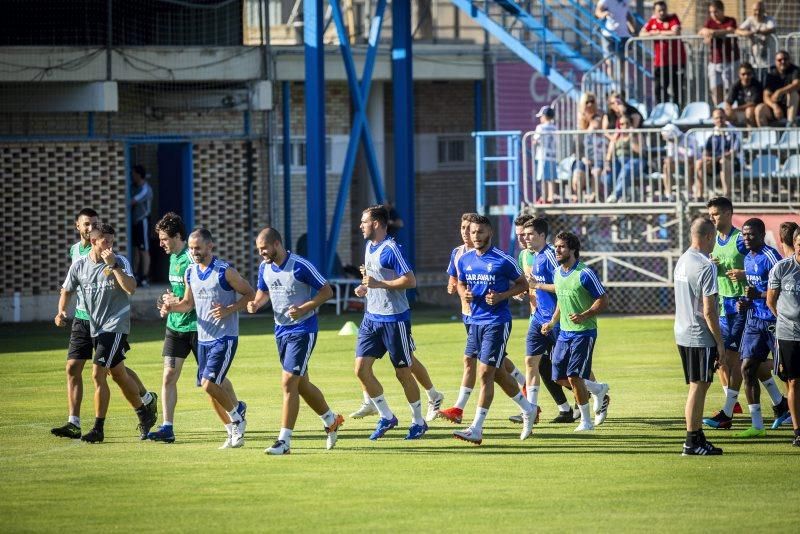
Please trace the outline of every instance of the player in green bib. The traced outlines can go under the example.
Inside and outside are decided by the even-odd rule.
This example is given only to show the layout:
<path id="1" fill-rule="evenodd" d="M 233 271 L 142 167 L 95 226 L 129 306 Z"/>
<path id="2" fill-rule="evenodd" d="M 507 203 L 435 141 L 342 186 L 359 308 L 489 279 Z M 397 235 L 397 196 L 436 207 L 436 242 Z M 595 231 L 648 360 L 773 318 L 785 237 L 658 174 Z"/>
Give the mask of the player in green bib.
<path id="1" fill-rule="evenodd" d="M 166 333 L 163 349 L 164 366 L 162 388 L 162 401 L 163 421 L 159 429 L 148 434 L 147 439 L 171 443 L 175 441 L 173 425 L 175 408 L 177 403 L 177 383 L 184 363 L 190 352 L 197 358 L 197 319 L 195 310 L 187 312 L 167 312 L 163 310 L 163 302 L 172 301 L 177 302 L 182 299 L 186 290 L 185 279 L 185 272 L 192 263 L 186 241 L 186 230 L 182 217 L 169 211 L 155 226 L 160 245 L 169 256 L 169 274 L 170 290 L 160 299 L 159 306 L 162 315 L 167 317 Z M 230 432 L 230 419 L 225 409 L 213 402 L 216 411 L 226 428 Z M 239 403 L 230 381 L 226 377 L 221 385 L 229 394 L 235 403 Z"/>
<path id="2" fill-rule="evenodd" d="M 604 399 L 608 391 L 608 385 L 590 381 L 593 349 L 597 335 L 597 315 L 607 308 L 608 302 L 607 294 L 597 274 L 585 264 L 579 261 L 580 241 L 576 235 L 568 232 L 561 232 L 554 239 L 555 257 L 560 266 L 554 274 L 554 284 L 558 300 L 552 319 L 542 326 L 541 333 L 546 335 L 559 323 L 560 332 L 552 353 L 552 377 L 562 385 L 571 387 L 581 413 L 581 421 L 575 432 L 594 430 L 589 407 L 589 392 L 597 399 Z M 596 402 L 595 411 L 599 410 Z"/>

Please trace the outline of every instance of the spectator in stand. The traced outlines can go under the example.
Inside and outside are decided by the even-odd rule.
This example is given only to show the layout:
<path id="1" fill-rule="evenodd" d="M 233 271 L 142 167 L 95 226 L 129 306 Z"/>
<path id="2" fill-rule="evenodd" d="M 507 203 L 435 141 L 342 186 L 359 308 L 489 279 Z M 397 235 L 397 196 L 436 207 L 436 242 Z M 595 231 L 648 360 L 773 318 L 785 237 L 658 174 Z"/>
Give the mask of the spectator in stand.
<path id="1" fill-rule="evenodd" d="M 732 178 L 741 168 L 741 135 L 731 124 L 727 122 L 724 110 L 717 108 L 712 111 L 712 119 L 714 126 L 713 133 L 706 142 L 702 158 L 696 162 L 696 168 L 695 189 L 697 193 L 696 201 L 704 200 L 704 191 L 706 176 L 711 175 L 713 181 L 719 175 L 722 188 L 721 196 L 730 198 Z"/>
<path id="2" fill-rule="evenodd" d="M 685 84 L 683 76 L 687 59 L 684 45 L 680 39 L 659 40 L 653 42 L 654 57 L 653 61 L 654 73 L 655 97 L 657 103 L 673 102 L 682 108 L 685 103 Z M 658 0 L 653 5 L 653 15 L 641 30 L 640 36 L 666 36 L 670 37 L 681 36 L 681 22 L 676 14 L 668 13 L 666 1 Z"/>
<path id="3" fill-rule="evenodd" d="M 768 74 L 763 94 L 763 103 L 756 108 L 756 116 L 758 127 L 766 127 L 773 121 L 781 121 L 785 119 L 788 125 L 792 125 L 796 121 L 800 99 L 800 69 L 792 63 L 789 53 L 782 49 L 776 54 L 775 65 Z"/>
<path id="4" fill-rule="evenodd" d="M 609 94 L 608 101 L 608 110 L 603 118 L 602 125 L 603 129 L 608 130 L 618 129 L 620 125 L 620 121 L 622 116 L 626 115 L 630 118 L 631 128 L 635 129 L 640 128 L 644 119 L 638 109 L 626 102 L 624 97 L 624 93 L 613 91 Z M 609 140 L 613 140 L 615 134 L 608 134 Z"/>
<path id="5" fill-rule="evenodd" d="M 632 17 L 629 11 L 629 0 L 599 0 L 596 5 L 595 16 L 602 21 L 603 48 L 605 57 L 615 55 L 621 64 L 624 58 L 625 44 L 635 31 Z M 613 63 L 607 60 L 606 64 L 607 72 L 610 77 L 614 75 Z"/>
<path id="6" fill-rule="evenodd" d="M 575 160 L 572 167 L 572 191 L 571 202 L 578 202 L 585 189 L 587 175 L 590 171 L 590 157 L 586 155 L 588 151 L 592 151 L 593 147 L 586 146 L 587 135 L 579 134 L 575 136 Z M 583 132 L 600 129 L 601 117 L 595 93 L 587 92 L 582 94 L 578 102 L 577 119 L 577 130 Z M 603 152 L 599 156 L 602 169 Z M 596 126 L 592 126 L 596 122 Z"/>
<path id="7" fill-rule="evenodd" d="M 633 123 L 631 117 L 623 114 L 619 121 L 618 131 L 607 147 L 605 163 L 605 190 L 610 192 L 605 201 L 609 203 L 613 203 L 622 200 L 630 202 L 635 200 L 632 188 L 635 177 L 640 177 L 647 172 L 646 163 L 642 158 L 642 149 L 640 135 L 631 131 Z"/>
<path id="8" fill-rule="evenodd" d="M 594 118 L 600 115 L 599 107 L 597 103 L 597 98 L 595 94 L 591 92 L 587 92 L 582 94 L 579 100 L 577 108 L 577 129 L 583 131 L 588 130 L 590 125 Z"/>
<path id="9" fill-rule="evenodd" d="M 776 40 L 772 36 L 776 30 L 776 24 L 774 19 L 766 14 L 764 2 L 758 0 L 753 6 L 753 15 L 747 18 L 736 31 L 736 35 L 749 38 L 751 55 L 750 60 L 755 71 L 756 79 L 763 84 L 770 65 L 770 59 L 774 57 Z"/>
<path id="10" fill-rule="evenodd" d="M 661 135 L 666 144 L 666 156 L 662 162 L 664 197 L 668 202 L 674 202 L 676 197 L 672 190 L 673 176 L 680 165 L 688 175 L 694 167 L 696 158 L 700 156 L 701 150 L 694 135 L 686 135 L 675 124 L 668 124 L 661 128 Z M 687 200 L 693 197 L 691 180 L 687 180 Z"/>
<path id="11" fill-rule="evenodd" d="M 709 16 L 699 34 L 704 37 L 704 41 L 709 50 L 709 62 L 707 70 L 709 88 L 714 106 L 718 105 L 722 102 L 725 93 L 733 83 L 735 70 L 739 57 L 738 45 L 735 40 L 730 37 L 734 35 L 737 28 L 736 18 L 724 16 L 724 6 L 721 0 L 712 0 L 709 5 Z"/>
<path id="12" fill-rule="evenodd" d="M 762 103 L 763 87 L 756 77 L 751 63 L 744 62 L 739 65 L 738 73 L 739 79 L 732 87 L 724 104 L 725 112 L 729 121 L 734 124 L 752 127 L 757 127 L 756 114 L 757 106 Z"/>
<path id="13" fill-rule="evenodd" d="M 572 202 L 578 202 L 583 193 L 583 202 L 593 202 L 596 198 L 596 193 L 599 188 L 599 183 L 604 167 L 604 160 L 609 142 L 605 135 L 599 132 L 601 125 L 601 117 L 599 114 L 594 116 L 589 124 L 586 134 L 579 137 L 578 149 L 572 175 Z M 587 176 L 591 176 L 591 182 L 587 183 Z"/>
<path id="14" fill-rule="evenodd" d="M 551 106 L 542 106 L 536 116 L 540 122 L 536 127 L 532 143 L 535 149 L 536 182 L 542 186 L 544 198 L 540 197 L 536 202 L 550 204 L 555 201 L 555 181 L 557 177 L 556 137 L 555 112 Z"/>

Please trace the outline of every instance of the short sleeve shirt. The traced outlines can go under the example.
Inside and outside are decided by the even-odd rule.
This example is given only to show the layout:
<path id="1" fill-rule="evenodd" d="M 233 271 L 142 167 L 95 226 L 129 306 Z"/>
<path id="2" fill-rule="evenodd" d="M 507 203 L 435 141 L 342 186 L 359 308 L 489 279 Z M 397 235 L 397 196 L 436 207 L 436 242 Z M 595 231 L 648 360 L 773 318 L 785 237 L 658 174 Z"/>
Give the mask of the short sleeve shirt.
<path id="1" fill-rule="evenodd" d="M 711 40 L 709 61 L 714 64 L 725 63 L 727 64 L 735 62 L 739 57 L 739 53 L 735 38 L 724 36 L 725 37 L 714 38 Z M 715 30 L 737 30 L 736 18 L 726 16 L 719 22 L 709 17 L 704 24 L 704 28 Z"/>
<path id="2" fill-rule="evenodd" d="M 775 67 L 772 67 L 767 75 L 765 85 L 765 89 L 771 92 L 773 92 L 790 84 L 795 80 L 800 80 L 800 68 L 793 64 L 791 64 L 784 72 L 783 74 L 779 73 Z"/>
<path id="3" fill-rule="evenodd" d="M 710 259 L 698 250 L 690 248 L 681 256 L 676 264 L 674 273 L 675 313 L 674 332 L 676 343 L 681 346 L 688 347 L 712 347 L 716 345 L 714 338 L 705 320 L 703 303 L 703 299 L 718 294 L 717 277 L 717 269 Z"/>
<path id="4" fill-rule="evenodd" d="M 686 62 L 686 54 L 684 44 L 678 39 L 669 39 L 665 40 L 655 40 L 653 44 L 654 52 L 653 67 L 661 67 L 673 65 L 684 65 Z M 671 30 L 681 25 L 678 15 L 672 14 L 662 21 L 655 17 L 651 17 L 643 28 L 648 31 L 652 31 L 656 30 L 660 31 Z"/>
<path id="5" fill-rule="evenodd" d="M 763 88 L 760 82 L 756 80 L 752 80 L 748 86 L 743 85 L 740 81 L 735 82 L 731 87 L 726 102 L 732 106 L 735 102 L 738 106 L 742 106 L 746 104 L 759 104 L 762 102 Z"/>
<path id="6" fill-rule="evenodd" d="M 500 324 L 510 322 L 512 318 L 508 298 L 494 305 L 486 303 L 486 296 L 490 290 L 498 293 L 507 291 L 516 280 L 521 277 L 522 273 L 514 259 L 496 247 L 492 247 L 483 254 L 479 255 L 474 249 L 463 255 L 458 263 L 459 280 L 465 283 L 474 296 L 470 306 L 472 324 Z"/>
<path id="7" fill-rule="evenodd" d="M 793 256 L 782 260 L 775 265 L 769 273 L 768 288 L 774 290 L 779 290 L 777 309 L 776 338 L 784 340 L 800 341 L 800 264 L 794 254 Z"/>

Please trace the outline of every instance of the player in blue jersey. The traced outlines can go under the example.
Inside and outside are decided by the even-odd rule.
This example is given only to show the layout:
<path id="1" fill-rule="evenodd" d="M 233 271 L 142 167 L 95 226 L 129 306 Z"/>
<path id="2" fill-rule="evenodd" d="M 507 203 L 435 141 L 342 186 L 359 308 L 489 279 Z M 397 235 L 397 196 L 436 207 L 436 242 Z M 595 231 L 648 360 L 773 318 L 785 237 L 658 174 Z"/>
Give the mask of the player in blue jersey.
<path id="1" fill-rule="evenodd" d="M 274 455 L 290 454 L 291 438 L 299 410 L 300 396 L 316 412 L 323 422 L 327 438 L 326 448 L 330 450 L 336 445 L 339 428 L 345 419 L 331 410 L 322 393 L 309 379 L 308 364 L 316 343 L 318 331 L 317 309 L 333 296 L 333 290 L 326 280 L 308 260 L 285 249 L 280 233 L 273 228 L 267 227 L 260 232 L 256 240 L 256 246 L 263 260 L 259 268 L 256 298 L 247 305 L 248 312 L 254 314 L 271 299 L 275 325 L 275 337 L 282 369 L 283 408 L 282 413 L 282 425 L 277 441 L 264 452 Z"/>
<path id="2" fill-rule="evenodd" d="M 397 426 L 398 420 L 385 399 L 382 386 L 373 373 L 373 364 L 388 352 L 398 380 L 402 386 L 412 412 L 412 421 L 405 439 L 410 440 L 421 438 L 429 428 L 423 416 L 418 385 L 412 373 L 412 368 L 415 364 L 413 353 L 415 349 L 411 334 L 410 309 L 405 290 L 416 288 L 416 280 L 397 243 L 387 235 L 389 212 L 383 205 L 367 207 L 361 214 L 360 228 L 366 244 L 362 284 L 356 288 L 356 294 L 366 298 L 365 314 L 359 329 L 356 350 L 355 373 L 380 416 L 375 430 L 369 439 L 376 440 L 384 436 L 387 431 Z"/>
<path id="3" fill-rule="evenodd" d="M 235 355 L 238 343 L 239 321 L 238 315 L 255 296 L 255 292 L 248 282 L 229 264 L 213 255 L 214 243 L 211 233 L 205 228 L 195 229 L 189 236 L 188 249 L 194 263 L 186 269 L 185 284 L 188 289 L 180 301 L 167 300 L 162 307 L 163 311 L 185 313 L 195 309 L 197 316 L 198 346 L 198 367 L 197 384 L 208 394 L 212 401 L 219 404 L 228 414 L 231 420 L 228 437 L 220 448 L 237 448 L 243 446 L 246 423 L 246 405 L 242 402 L 234 403 L 229 394 L 221 385 L 229 370 Z M 237 294 L 243 295 L 237 300 Z"/>
<path id="4" fill-rule="evenodd" d="M 777 250 L 765 244 L 766 229 L 763 220 L 756 218 L 746 220 L 742 228 L 742 235 L 745 246 L 749 252 L 743 257 L 747 283 L 745 293 L 749 306 L 740 348 L 741 366 L 752 424 L 751 427 L 736 436 L 746 438 L 766 436 L 760 402 L 760 386 L 759 379 L 760 369 L 771 353 L 775 355 L 775 332 L 776 318 L 768 307 L 766 301 L 769 272 L 782 258 Z M 787 401 L 776 387 L 766 389 L 770 392 L 776 416 L 773 428 L 778 428 L 782 422 L 790 418 Z M 775 379 L 770 378 L 773 384 Z"/>
<path id="5" fill-rule="evenodd" d="M 508 299 L 525 291 L 528 286 L 514 259 L 492 245 L 493 232 L 490 220 L 484 216 L 479 216 L 470 225 L 470 235 L 474 248 L 459 259 L 458 266 L 460 293 L 470 305 L 470 322 L 465 354 L 478 358 L 477 372 L 481 385 L 479 399 L 475 417 L 471 425 L 464 430 L 454 432 L 454 438 L 476 444 L 482 443 L 483 426 L 494 396 L 494 381 L 498 382 L 501 387 L 520 407 L 523 413 L 523 428 L 519 439 L 526 439 L 531 433 L 535 415 L 533 408 L 518 388 L 518 384 L 502 367 L 511 330 L 512 320 Z"/>

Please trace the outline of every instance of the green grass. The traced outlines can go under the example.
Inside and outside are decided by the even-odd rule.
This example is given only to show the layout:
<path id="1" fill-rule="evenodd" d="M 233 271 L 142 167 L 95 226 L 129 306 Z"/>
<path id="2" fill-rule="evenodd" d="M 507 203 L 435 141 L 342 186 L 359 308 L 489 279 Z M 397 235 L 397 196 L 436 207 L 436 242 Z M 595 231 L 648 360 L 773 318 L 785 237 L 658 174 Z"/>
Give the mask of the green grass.
<path id="1" fill-rule="evenodd" d="M 408 409 L 387 358 L 375 367 L 403 427 L 375 444 L 367 439 L 376 420 L 347 420 L 336 450 L 325 451 L 321 421 L 303 404 L 289 457 L 267 457 L 262 452 L 276 437 L 280 422 L 280 370 L 267 317 L 242 321 L 239 350 L 229 375 L 240 397 L 249 403 L 247 442 L 243 449 L 218 451 L 225 434 L 203 394 L 193 386 L 194 362 L 188 362 L 180 382 L 175 445 L 137 441 L 133 412 L 114 385 L 103 445 L 93 445 L 51 437 L 49 428 L 64 422 L 66 406 L 63 366 L 68 333 L 46 324 L 0 326 L 0 375 L 4 387 L 0 423 L 0 511 L 3 531 L 130 530 L 181 531 L 543 531 L 795 531 L 798 518 L 800 450 L 789 446 L 791 430 L 772 431 L 758 442 L 740 442 L 724 431 L 707 433 L 726 455 L 716 458 L 682 458 L 679 453 L 684 433 L 682 420 L 685 386 L 668 319 L 602 318 L 594 360 L 596 375 L 611 384 L 612 401 L 607 422 L 591 435 L 574 435 L 572 425 L 550 425 L 556 408 L 543 389 L 540 398 L 545 412 L 531 439 L 519 442 L 519 427 L 506 422 L 517 406 L 498 393 L 480 448 L 451 439 L 454 426 L 437 420 L 423 441 L 402 441 L 409 419 Z M 345 318 L 358 321 L 359 316 L 332 317 L 322 317 L 322 330 L 310 367 L 312 380 L 322 389 L 334 410 L 349 414 L 360 401 L 360 390 L 352 373 L 354 338 L 335 335 Z M 464 336 L 462 324 L 450 320 L 450 311 L 415 313 L 414 334 L 420 356 L 449 403 L 455 400 L 460 378 Z M 128 361 L 149 388 L 160 391 L 162 324 L 134 324 Z M 525 320 L 516 320 L 510 353 L 521 366 Z M 711 391 L 708 413 L 721 404 L 721 389 L 716 382 Z M 92 425 L 91 394 L 83 400 L 84 425 Z M 747 427 L 747 416 L 737 416 L 735 428 Z M 471 420 L 475 404 L 474 397 L 465 411 Z M 91 392 L 90 375 L 86 372 L 87 392 Z"/>

